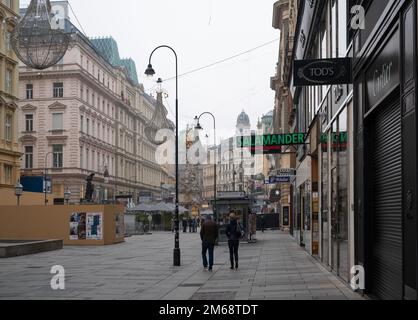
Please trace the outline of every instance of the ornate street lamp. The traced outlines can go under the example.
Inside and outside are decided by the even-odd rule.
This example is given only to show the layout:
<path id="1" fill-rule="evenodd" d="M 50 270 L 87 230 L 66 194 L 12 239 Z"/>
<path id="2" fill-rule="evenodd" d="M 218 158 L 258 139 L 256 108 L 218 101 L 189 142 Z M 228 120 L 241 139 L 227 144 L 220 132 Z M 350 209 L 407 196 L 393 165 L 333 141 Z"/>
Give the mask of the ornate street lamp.
<path id="1" fill-rule="evenodd" d="M 218 219 L 217 210 L 216 205 L 217 207 L 217 150 L 215 150 L 214 169 L 214 204 L 213 208 L 214 218 L 215 222 L 218 223 Z M 215 148 L 217 144 L 216 135 L 216 119 L 214 115 L 210 112 L 203 112 L 199 117 L 195 116 L 196 124 L 197 122 L 195 129 L 198 130 L 203 130 L 202 125 L 201 127 L 200 121 L 201 117 L 205 115 L 209 115 L 213 118 L 214 126 L 214 146 Z"/>
<path id="2" fill-rule="evenodd" d="M 144 130 L 145 135 L 149 141 L 158 146 L 162 145 L 167 142 L 167 138 L 165 138 L 161 141 L 156 141 L 156 133 L 160 130 L 165 129 L 174 130 L 173 126 L 167 118 L 167 112 L 162 104 L 157 101 L 153 115 L 151 120 L 147 125 Z M 158 78 L 157 85 L 158 85 L 157 94 L 162 94 L 163 92 L 162 86 L 163 80 L 160 78 Z M 146 73 L 147 76 L 152 77 L 156 74 L 152 66 L 148 66 Z"/>
<path id="3" fill-rule="evenodd" d="M 70 37 L 63 31 L 53 27 L 50 0 L 32 0 L 23 18 L 18 24 L 13 32 L 11 41 L 13 49 L 21 61 L 26 65 L 31 68 L 42 70 L 46 69 L 58 63 L 64 56 L 68 49 L 70 41 Z"/>
<path id="4" fill-rule="evenodd" d="M 22 196 L 23 192 L 23 187 L 20 182 L 19 180 L 15 186 L 15 194 L 17 198 L 17 206 L 20 206 L 20 197 Z"/>
<path id="5" fill-rule="evenodd" d="M 44 198 L 45 206 L 48 205 L 47 192 L 48 194 L 47 172 L 47 160 L 49 155 L 53 155 L 53 152 L 49 152 L 45 154 L 44 169 Z M 51 185 L 52 187 L 52 183 L 51 181 Z"/>
<path id="6" fill-rule="evenodd" d="M 179 108 L 178 99 L 178 59 L 177 54 L 174 49 L 166 45 L 162 45 L 154 49 L 151 54 L 149 58 L 149 62 L 148 67 L 145 72 L 147 76 L 151 77 L 155 75 L 155 70 L 154 70 L 151 62 L 153 54 L 160 48 L 166 48 L 172 51 L 175 57 L 176 77 L 176 119 L 175 128 L 176 132 L 175 145 L 175 150 L 176 166 L 175 164 L 176 172 L 176 195 L 175 206 L 176 204 L 175 213 L 175 237 L 174 260 L 174 266 L 181 266 L 181 256 L 179 234 L 179 144 L 179 136 L 178 123 L 179 125 L 178 116 L 178 106 Z"/>

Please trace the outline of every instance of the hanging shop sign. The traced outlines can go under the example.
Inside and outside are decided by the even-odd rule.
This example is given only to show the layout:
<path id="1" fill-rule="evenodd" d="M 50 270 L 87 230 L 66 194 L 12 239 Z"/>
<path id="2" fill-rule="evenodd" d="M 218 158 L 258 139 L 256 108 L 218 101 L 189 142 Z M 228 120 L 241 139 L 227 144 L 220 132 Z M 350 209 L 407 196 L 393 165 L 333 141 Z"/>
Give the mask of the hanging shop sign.
<path id="1" fill-rule="evenodd" d="M 297 173 L 295 169 L 278 169 L 277 171 L 276 169 L 277 175 L 282 176 L 296 176 Z"/>
<path id="2" fill-rule="evenodd" d="M 340 151 L 345 151 L 347 150 L 348 142 L 348 132 L 343 132 L 335 133 L 335 132 L 331 134 L 332 140 L 332 150 L 335 151 L 339 150 Z M 328 148 L 328 134 L 322 134 L 320 140 L 323 152 L 327 152 Z"/>
<path id="3" fill-rule="evenodd" d="M 294 133 L 292 134 L 273 134 L 245 136 L 237 137 L 237 144 L 238 148 L 249 148 L 252 154 L 276 154 L 282 152 L 282 147 L 285 146 L 300 145 L 305 144 L 307 133 Z"/>
<path id="4" fill-rule="evenodd" d="M 291 181 L 291 176 L 273 176 L 269 178 L 269 184 L 273 184 L 290 183 Z"/>
<path id="5" fill-rule="evenodd" d="M 352 75 L 351 58 L 338 58 L 334 59 L 306 60 L 294 60 L 294 86 L 310 86 L 327 85 L 348 84 L 352 83 Z"/>

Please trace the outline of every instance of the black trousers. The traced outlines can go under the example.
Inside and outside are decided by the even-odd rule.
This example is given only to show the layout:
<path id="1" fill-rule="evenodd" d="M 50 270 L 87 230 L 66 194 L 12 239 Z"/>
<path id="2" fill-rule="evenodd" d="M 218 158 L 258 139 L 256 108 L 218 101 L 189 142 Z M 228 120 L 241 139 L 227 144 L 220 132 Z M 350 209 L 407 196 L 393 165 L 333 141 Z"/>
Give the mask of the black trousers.
<path id="1" fill-rule="evenodd" d="M 229 244 L 230 258 L 231 266 L 234 266 L 234 261 L 237 265 L 239 261 L 239 254 L 238 256 L 239 246 L 239 240 L 229 240 L 228 243 Z"/>

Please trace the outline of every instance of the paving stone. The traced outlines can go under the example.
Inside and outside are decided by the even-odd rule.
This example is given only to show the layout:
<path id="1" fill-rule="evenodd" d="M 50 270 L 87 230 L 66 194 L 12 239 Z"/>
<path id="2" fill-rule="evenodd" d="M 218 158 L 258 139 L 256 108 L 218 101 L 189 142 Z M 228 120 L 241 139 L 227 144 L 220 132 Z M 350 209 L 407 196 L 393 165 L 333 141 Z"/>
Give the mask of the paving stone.
<path id="1" fill-rule="evenodd" d="M 173 299 L 230 300 L 266 299 L 271 300 L 330 300 L 363 299 L 360 295 L 351 292 L 349 287 L 303 250 L 288 234 L 277 232 L 267 232 L 260 235 L 258 243 L 240 245 L 241 262 L 239 271 L 229 270 L 229 255 L 227 245 L 221 244 L 215 251 L 215 265 L 212 274 L 202 269 L 200 238 L 198 234 L 181 234 L 182 267 L 172 267 L 173 242 L 174 238 L 173 233 L 155 233 L 150 236 L 140 236 L 128 238 L 124 244 L 101 247 L 65 247 L 62 251 L 42 253 L 38 255 L 0 260 L 0 300 L 13 299 L 106 299 L 169 300 Z M 52 291 L 49 286 L 52 275 L 49 274 L 51 267 L 57 264 L 64 266 L 66 273 L 66 290 L 57 292 Z"/>

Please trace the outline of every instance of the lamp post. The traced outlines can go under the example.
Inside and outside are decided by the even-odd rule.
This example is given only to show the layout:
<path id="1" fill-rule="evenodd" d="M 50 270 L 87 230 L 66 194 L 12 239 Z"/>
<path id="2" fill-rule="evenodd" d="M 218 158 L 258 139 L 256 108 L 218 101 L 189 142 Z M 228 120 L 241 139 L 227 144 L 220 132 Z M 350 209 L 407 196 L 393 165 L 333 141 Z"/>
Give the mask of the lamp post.
<path id="1" fill-rule="evenodd" d="M 65 192 L 64 193 L 64 198 L 67 205 L 69 204 L 69 200 L 70 200 L 72 194 L 68 187 L 67 187 Z"/>
<path id="2" fill-rule="evenodd" d="M 110 178 L 109 172 L 107 168 L 107 166 L 105 166 L 105 169 L 103 174 L 104 178 L 104 183 L 107 184 L 109 183 L 109 176 Z"/>
<path id="3" fill-rule="evenodd" d="M 214 207 L 213 205 L 214 219 L 216 223 L 218 223 L 218 219 L 217 210 L 216 205 L 217 207 L 217 152 L 215 148 L 214 172 Z M 217 143 L 216 136 L 216 119 L 214 115 L 210 112 L 203 112 L 198 118 L 196 115 L 195 119 L 197 122 L 197 124 L 195 128 L 197 130 L 201 130 L 203 129 L 200 123 L 200 121 L 201 117 L 205 115 L 209 115 L 213 118 L 214 128 L 214 147 L 216 148 Z"/>
<path id="4" fill-rule="evenodd" d="M 175 113 L 176 118 L 175 122 L 175 128 L 176 132 L 175 139 L 175 154 L 176 188 L 175 213 L 175 237 L 174 260 L 174 266 L 181 266 L 181 256 L 179 236 L 179 149 L 178 142 L 179 142 L 178 115 L 178 59 L 176 51 L 171 47 L 166 45 L 162 45 L 154 49 L 150 55 L 149 60 L 149 64 L 145 72 L 146 75 L 151 77 L 155 75 L 155 70 L 154 70 L 151 62 L 153 54 L 160 48 L 166 48 L 172 51 L 175 57 L 176 78 L 176 103 L 175 107 L 176 109 Z"/>
<path id="5" fill-rule="evenodd" d="M 103 202 L 106 201 L 107 203 L 108 199 L 108 192 L 107 185 L 109 184 L 109 180 L 110 176 L 109 171 L 107 165 L 104 168 L 104 174 L 103 172 L 105 186 L 104 194 L 104 198 Z"/>
<path id="6" fill-rule="evenodd" d="M 136 191 L 137 181 L 137 176 L 133 176 L 128 179 L 132 182 L 134 182 L 134 187 L 132 191 L 131 187 L 129 192 L 131 197 L 131 203 L 134 203 L 134 196 Z"/>
<path id="7" fill-rule="evenodd" d="M 22 196 L 23 192 L 23 187 L 20 182 L 19 180 L 15 186 L 15 194 L 17 198 L 17 206 L 20 206 L 20 197 Z"/>
<path id="8" fill-rule="evenodd" d="M 48 156 L 53 154 L 53 152 L 49 152 L 45 154 L 44 171 L 44 187 L 45 201 L 45 205 L 46 207 L 48 203 L 47 194 L 47 162 Z"/>

